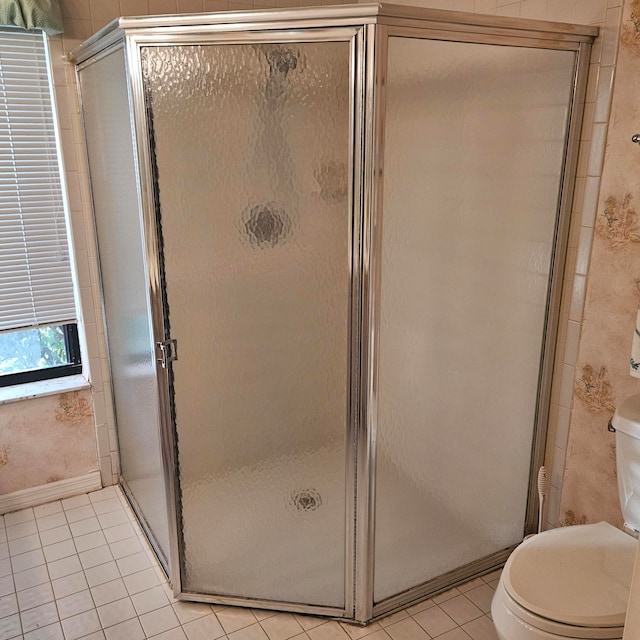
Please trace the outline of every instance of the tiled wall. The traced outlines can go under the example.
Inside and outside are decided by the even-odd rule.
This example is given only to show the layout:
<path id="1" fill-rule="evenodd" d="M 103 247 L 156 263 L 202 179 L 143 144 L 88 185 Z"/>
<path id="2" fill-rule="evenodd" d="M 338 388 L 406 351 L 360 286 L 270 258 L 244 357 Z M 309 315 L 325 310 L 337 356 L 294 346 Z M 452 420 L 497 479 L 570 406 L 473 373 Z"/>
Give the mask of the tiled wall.
<path id="1" fill-rule="evenodd" d="M 620 21 L 622 0 L 522 0 L 518 2 L 499 0 L 423 0 L 422 6 L 507 16 L 563 21 L 599 25 L 603 33 L 596 43 L 590 69 L 587 102 L 585 113 L 564 291 L 548 445 L 548 465 L 553 464 L 553 487 L 547 519 L 552 526 L 557 523 L 573 388 L 574 370 L 577 354 L 592 234 L 597 203 Z M 91 215 L 89 192 L 82 142 L 73 67 L 65 59 L 65 54 L 111 19 L 119 15 L 131 15 L 261 8 L 276 6 L 271 0 L 256 0 L 246 3 L 233 0 L 60 0 L 66 33 L 51 40 L 56 92 L 62 127 L 62 141 L 70 199 L 73 234 L 80 277 L 80 291 L 94 390 L 94 400 L 101 469 L 104 484 L 116 481 L 118 472 L 113 411 L 111 405 L 96 256 Z M 277 6 L 294 6 L 320 4 L 317 0 L 277 0 Z M 334 0 L 323 4 L 337 4 Z"/>
<path id="2" fill-rule="evenodd" d="M 638 76 L 640 57 L 640 29 L 637 22 L 639 2 L 625 2 L 615 89 L 599 198 L 589 203 L 585 210 L 581 232 L 595 230 L 591 263 L 589 269 L 583 325 L 573 387 L 566 390 L 567 403 L 573 395 L 571 413 L 564 479 L 560 511 L 560 521 L 565 523 L 607 521 L 622 524 L 618 501 L 615 462 L 615 436 L 607 431 L 607 423 L 614 409 L 624 398 L 640 392 L 640 382 L 629 375 L 629 359 L 637 309 L 640 304 L 640 232 L 636 200 L 640 192 L 640 178 L 638 171 L 640 149 L 630 138 L 640 131 L 637 108 L 640 101 L 640 80 Z M 590 189 L 597 193 L 598 186 L 594 179 Z M 565 433 L 559 447 L 567 441 Z M 631 19 L 634 8 L 637 16 Z M 578 263 L 585 261 L 578 255 Z"/>

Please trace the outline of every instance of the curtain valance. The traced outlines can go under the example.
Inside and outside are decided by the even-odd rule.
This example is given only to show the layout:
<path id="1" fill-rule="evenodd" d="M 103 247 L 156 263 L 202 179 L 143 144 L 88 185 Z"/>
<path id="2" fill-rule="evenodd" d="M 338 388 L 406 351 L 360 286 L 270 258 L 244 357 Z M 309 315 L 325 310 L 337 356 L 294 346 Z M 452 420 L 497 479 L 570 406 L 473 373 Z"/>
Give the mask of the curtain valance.
<path id="1" fill-rule="evenodd" d="M 36 29 L 41 29 L 49 35 L 54 35 L 63 31 L 62 19 L 58 0 L 0 0 L 0 26 L 16 26 L 27 30 Z"/>

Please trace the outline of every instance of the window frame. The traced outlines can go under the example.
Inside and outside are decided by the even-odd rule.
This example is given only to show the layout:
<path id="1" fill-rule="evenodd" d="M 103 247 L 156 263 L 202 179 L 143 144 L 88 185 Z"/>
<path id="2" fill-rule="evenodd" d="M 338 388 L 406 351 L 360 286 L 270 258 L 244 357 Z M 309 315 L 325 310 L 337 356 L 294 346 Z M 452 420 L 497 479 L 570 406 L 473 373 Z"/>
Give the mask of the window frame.
<path id="1" fill-rule="evenodd" d="M 82 373 L 82 364 L 77 322 L 68 324 L 58 325 L 63 327 L 65 345 L 69 361 L 67 364 L 32 369 L 10 373 L 0 374 L 0 388 L 21 384 L 54 379 L 80 374 Z"/>
<path id="2" fill-rule="evenodd" d="M 57 170 L 57 180 L 52 180 L 51 185 L 60 189 L 60 201 L 64 222 L 64 232 L 69 262 L 69 272 L 75 312 L 73 316 L 66 313 L 57 318 L 53 315 L 49 317 L 51 323 L 4 329 L 9 332 L 51 327 L 62 327 L 68 363 L 0 374 L 0 389 L 6 389 L 18 385 L 65 378 L 83 373 L 83 369 L 79 333 L 79 316 L 78 287 L 75 265 L 70 216 L 61 141 L 60 123 L 56 100 L 55 84 L 53 75 L 50 43 L 49 36 L 37 27 L 31 35 L 42 37 L 42 49 L 48 87 L 51 120 L 44 131 L 53 137 Z M 15 33 L 29 34 L 22 29 L 7 26 L 0 29 L 5 36 Z M 11 83 L 8 83 L 9 90 L 15 90 Z"/>

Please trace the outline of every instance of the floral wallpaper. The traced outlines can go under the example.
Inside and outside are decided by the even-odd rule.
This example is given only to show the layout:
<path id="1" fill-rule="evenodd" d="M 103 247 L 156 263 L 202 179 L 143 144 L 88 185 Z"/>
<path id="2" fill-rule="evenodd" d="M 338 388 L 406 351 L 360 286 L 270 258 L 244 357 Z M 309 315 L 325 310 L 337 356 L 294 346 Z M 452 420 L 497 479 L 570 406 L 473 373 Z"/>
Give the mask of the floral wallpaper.
<path id="1" fill-rule="evenodd" d="M 11 402 L 0 406 L 0 495 L 65 479 L 77 477 L 95 470 L 97 465 L 95 431 L 91 400 L 91 393 L 89 389 L 29 399 L 29 411 L 25 411 L 24 402 Z"/>
<path id="2" fill-rule="evenodd" d="M 625 4 L 611 115 L 588 280 L 581 339 L 578 357 L 560 513 L 560 524 L 568 525 L 606 520 L 618 526 L 623 522 L 618 499 L 615 460 L 615 435 L 607 431 L 607 424 L 617 404 L 626 397 L 640 392 L 640 381 L 629 376 L 629 358 L 637 310 L 640 303 L 640 223 L 635 203 L 640 199 L 640 147 L 631 142 L 631 136 L 640 131 L 640 74 L 638 68 L 640 53 L 640 0 L 628 0 Z"/>

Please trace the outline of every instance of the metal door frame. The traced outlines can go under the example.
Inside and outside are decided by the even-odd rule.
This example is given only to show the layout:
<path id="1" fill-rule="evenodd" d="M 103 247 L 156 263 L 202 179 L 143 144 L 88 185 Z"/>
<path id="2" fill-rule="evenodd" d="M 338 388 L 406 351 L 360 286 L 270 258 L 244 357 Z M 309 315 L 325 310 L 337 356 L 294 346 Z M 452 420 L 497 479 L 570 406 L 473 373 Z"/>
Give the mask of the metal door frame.
<path id="1" fill-rule="evenodd" d="M 523 535 L 536 532 L 538 503 L 537 486 L 537 471 L 544 461 L 552 379 L 560 313 L 560 305 L 579 145 L 592 39 L 562 40 L 551 39 L 527 32 L 520 34 L 492 33 L 426 28 L 420 25 L 392 19 L 381 22 L 376 28 L 375 56 L 370 66 L 375 68 L 375 78 L 370 78 L 368 87 L 373 87 L 373 114 L 367 130 L 373 142 L 373 151 L 367 163 L 367 189 L 371 190 L 369 220 L 365 227 L 370 231 L 370 239 L 365 256 L 368 289 L 363 302 L 365 328 L 362 335 L 368 336 L 368 344 L 363 346 L 363 388 L 367 396 L 362 408 L 369 431 L 360 433 L 358 470 L 367 469 L 358 480 L 358 521 L 368 525 L 360 530 L 356 547 L 357 555 L 356 620 L 362 622 L 379 618 L 502 566 L 515 546 L 504 549 L 380 601 L 374 602 L 375 497 L 376 475 L 375 445 L 377 429 L 379 342 L 380 312 L 382 219 L 384 215 L 383 195 L 385 116 L 388 51 L 389 37 L 397 37 L 569 51 L 575 51 L 574 69 L 556 213 L 556 219 L 543 332 L 528 493 Z"/>
<path id="2" fill-rule="evenodd" d="M 163 422 L 160 426 L 171 545 L 167 568 L 177 597 L 221 604 L 283 610 L 368 622 L 500 566 L 511 551 L 511 547 L 377 603 L 373 603 L 378 330 L 379 324 L 380 259 L 385 91 L 388 37 L 394 36 L 576 51 L 576 60 L 560 192 L 558 198 L 556 234 L 548 294 L 526 519 L 524 533 L 535 530 L 537 499 L 535 480 L 538 466 L 543 462 L 563 274 L 591 44 L 598 28 L 383 4 L 351 5 L 115 19 L 71 53 L 79 65 L 91 64 L 113 47 L 124 44 L 131 106 L 131 123 L 145 241 L 149 294 L 155 342 L 162 343 L 170 338 L 163 289 L 162 260 L 157 197 L 140 62 L 139 47 L 203 43 L 250 43 L 332 41 L 338 34 L 351 41 L 351 164 L 353 171 L 350 193 L 352 218 L 351 253 L 350 361 L 351 373 L 347 442 L 347 512 L 345 538 L 345 609 L 184 592 L 181 587 L 176 444 L 173 429 L 173 402 L 170 394 L 171 366 L 157 365 L 158 394 Z"/>

